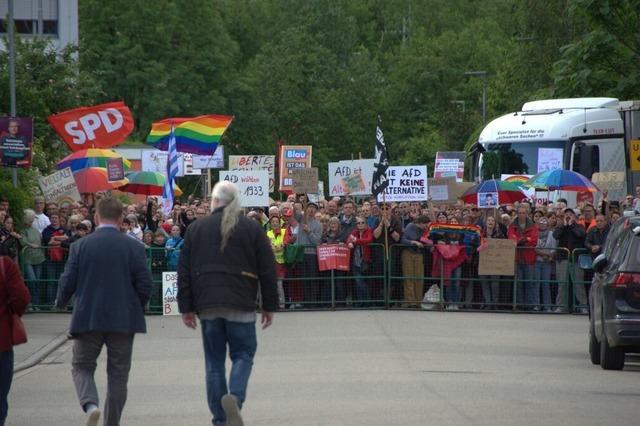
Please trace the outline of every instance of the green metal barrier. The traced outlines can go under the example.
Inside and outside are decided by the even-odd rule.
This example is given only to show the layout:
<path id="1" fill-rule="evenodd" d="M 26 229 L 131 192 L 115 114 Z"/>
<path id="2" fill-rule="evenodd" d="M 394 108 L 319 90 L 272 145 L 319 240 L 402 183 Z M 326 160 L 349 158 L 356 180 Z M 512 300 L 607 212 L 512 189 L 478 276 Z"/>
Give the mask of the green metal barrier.
<path id="1" fill-rule="evenodd" d="M 572 294 L 568 296 L 570 301 L 569 308 L 575 312 L 584 314 L 588 313 L 588 296 L 593 272 L 591 265 L 593 257 L 587 248 L 581 248 L 573 250 L 571 257 L 570 273 Z"/>

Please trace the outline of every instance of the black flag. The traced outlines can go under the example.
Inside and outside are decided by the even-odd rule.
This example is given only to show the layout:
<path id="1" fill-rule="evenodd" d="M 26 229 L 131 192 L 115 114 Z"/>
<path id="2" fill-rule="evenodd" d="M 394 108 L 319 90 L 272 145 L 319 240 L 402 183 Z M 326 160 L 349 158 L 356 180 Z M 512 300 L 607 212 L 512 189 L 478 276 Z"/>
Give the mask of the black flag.
<path id="1" fill-rule="evenodd" d="M 376 128 L 376 139 L 374 159 L 374 170 L 371 190 L 373 195 L 377 197 L 381 193 L 387 188 L 389 184 L 387 176 L 387 170 L 389 166 L 389 157 L 387 147 L 384 140 L 384 136 L 380 126 L 381 122 L 380 118 L 378 118 L 378 122 Z"/>

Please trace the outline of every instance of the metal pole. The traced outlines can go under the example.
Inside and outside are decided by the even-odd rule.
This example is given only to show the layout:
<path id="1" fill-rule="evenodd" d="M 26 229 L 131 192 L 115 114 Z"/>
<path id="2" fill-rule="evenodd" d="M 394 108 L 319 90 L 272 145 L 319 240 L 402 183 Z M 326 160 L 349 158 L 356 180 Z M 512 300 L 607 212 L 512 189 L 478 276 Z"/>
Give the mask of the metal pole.
<path id="1" fill-rule="evenodd" d="M 483 124 L 486 124 L 486 79 L 487 77 L 485 73 L 482 78 L 483 78 L 483 83 L 482 104 L 482 116 Z"/>
<path id="2" fill-rule="evenodd" d="M 17 113 L 16 110 L 16 97 L 15 64 L 15 47 L 13 9 L 13 0 L 8 0 L 8 19 L 7 23 L 8 27 L 9 59 L 9 74 L 10 96 L 10 113 L 11 117 L 15 117 Z M 17 188 L 18 184 L 17 169 L 12 167 L 12 177 L 13 187 Z"/>

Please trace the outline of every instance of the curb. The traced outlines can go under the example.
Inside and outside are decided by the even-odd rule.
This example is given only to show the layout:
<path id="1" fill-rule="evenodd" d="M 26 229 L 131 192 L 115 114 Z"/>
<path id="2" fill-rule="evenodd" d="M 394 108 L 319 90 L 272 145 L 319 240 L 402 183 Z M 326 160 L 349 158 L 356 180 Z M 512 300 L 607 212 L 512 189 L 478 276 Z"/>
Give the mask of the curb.
<path id="1" fill-rule="evenodd" d="M 14 373 L 17 373 L 35 366 L 41 362 L 52 353 L 59 348 L 65 343 L 69 340 L 68 331 L 67 330 L 60 334 L 40 349 L 30 356 L 25 360 L 18 364 L 14 368 Z"/>

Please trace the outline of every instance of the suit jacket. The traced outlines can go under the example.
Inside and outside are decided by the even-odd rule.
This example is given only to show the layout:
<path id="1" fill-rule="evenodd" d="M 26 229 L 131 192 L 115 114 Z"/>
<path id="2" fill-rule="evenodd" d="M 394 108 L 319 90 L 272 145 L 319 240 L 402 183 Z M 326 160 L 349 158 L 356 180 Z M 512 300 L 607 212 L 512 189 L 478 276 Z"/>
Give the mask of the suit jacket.
<path id="1" fill-rule="evenodd" d="M 70 329 L 71 334 L 85 333 L 93 331 L 131 333 L 146 333 L 144 307 L 149 300 L 152 284 L 151 274 L 147 264 L 144 246 L 141 242 L 122 234 L 118 229 L 106 227 L 97 229 L 94 233 L 75 242 L 71 247 L 69 257 L 59 281 L 56 306 L 63 309 L 74 295 L 74 307 Z"/>

